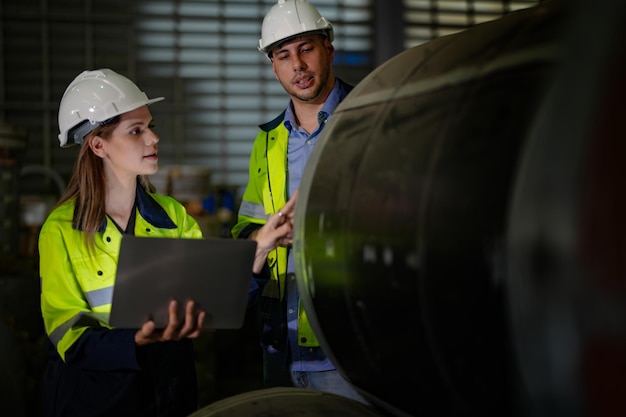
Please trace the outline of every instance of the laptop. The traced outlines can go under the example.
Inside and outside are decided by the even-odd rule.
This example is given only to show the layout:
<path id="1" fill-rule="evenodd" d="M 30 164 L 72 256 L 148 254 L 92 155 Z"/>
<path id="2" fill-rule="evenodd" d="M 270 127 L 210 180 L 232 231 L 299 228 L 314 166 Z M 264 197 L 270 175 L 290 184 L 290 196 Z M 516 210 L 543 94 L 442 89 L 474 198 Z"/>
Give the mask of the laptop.
<path id="1" fill-rule="evenodd" d="M 256 246 L 255 241 L 217 238 L 189 239 L 185 238 L 159 238 L 125 235 L 122 239 L 113 294 L 109 325 L 120 328 L 140 328 L 147 319 L 155 320 L 157 328 L 164 328 L 168 321 L 168 308 L 171 298 L 179 301 L 179 317 L 182 323 L 186 301 L 191 298 L 207 313 L 202 328 L 215 329 L 237 329 L 242 327 L 247 307 L 248 292 L 252 276 L 252 267 Z"/>

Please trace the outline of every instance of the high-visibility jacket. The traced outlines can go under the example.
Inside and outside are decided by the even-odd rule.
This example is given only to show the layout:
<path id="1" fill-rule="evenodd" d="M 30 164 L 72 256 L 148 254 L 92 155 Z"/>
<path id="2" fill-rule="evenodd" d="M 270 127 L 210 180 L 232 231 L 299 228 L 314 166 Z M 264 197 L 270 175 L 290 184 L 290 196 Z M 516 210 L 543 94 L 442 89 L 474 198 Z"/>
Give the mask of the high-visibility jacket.
<path id="1" fill-rule="evenodd" d="M 262 126 L 254 142 L 249 165 L 249 181 L 244 193 L 238 215 L 238 221 L 231 231 L 234 238 L 247 237 L 252 231 L 261 227 L 266 223 L 268 217 L 277 212 L 286 202 L 288 131 L 284 124 L 284 112 L 272 121 Z M 268 254 L 267 265 L 270 271 L 270 278 L 263 288 L 261 297 L 277 300 L 283 296 L 287 270 L 287 248 L 279 246 Z M 302 303 L 299 303 L 298 320 L 298 340 L 306 340 L 306 344 L 298 343 L 303 346 L 318 347 L 319 343 L 307 319 Z M 261 318 L 267 318 L 269 327 L 273 330 L 284 335 L 279 329 L 285 323 L 280 323 L 281 317 L 270 317 L 270 309 L 276 314 L 277 310 L 272 308 L 270 303 L 261 303 L 261 309 L 267 306 L 268 312 L 260 311 Z M 262 335 L 262 341 L 266 344 L 279 345 L 283 340 L 275 340 L 277 336 L 269 335 Z"/>
<path id="2" fill-rule="evenodd" d="M 249 177 L 238 214 L 238 221 L 231 231 L 234 238 L 245 238 L 266 223 L 267 218 L 282 208 L 286 202 L 287 197 L 288 165 L 287 157 L 289 132 L 285 124 L 285 110 L 273 120 L 262 125 L 254 141 L 249 163 Z M 270 345 L 279 350 L 283 347 L 287 337 L 286 322 L 283 309 L 278 301 L 283 298 L 287 273 L 288 249 L 280 246 L 268 254 L 266 266 L 269 271 L 269 279 L 263 286 L 260 303 L 260 317 L 264 322 L 261 342 L 266 346 Z M 308 348 L 319 347 L 319 342 L 312 329 L 301 301 L 298 301 L 297 343 L 301 347 Z M 337 78 L 337 86 L 340 101 L 344 99 L 353 87 Z"/>
<path id="3" fill-rule="evenodd" d="M 121 409 L 129 412 L 154 407 L 155 392 L 140 393 L 155 382 L 154 376 L 169 374 L 164 370 L 179 362 L 181 375 L 173 375 L 168 380 L 183 379 L 184 390 L 196 388 L 192 342 L 187 339 L 180 342 L 158 343 L 139 348 L 134 345 L 134 335 L 138 329 L 112 329 L 108 323 L 122 233 L 108 217 L 96 233 L 93 254 L 88 251 L 83 232 L 75 228 L 74 218 L 75 204 L 73 199 L 54 209 L 42 227 L 39 240 L 41 291 L 41 310 L 46 332 L 51 346 L 46 377 L 44 383 L 47 415 L 97 415 L 96 410 L 89 410 L 89 399 L 100 399 L 99 412 L 109 407 L 111 412 Z M 138 236 L 184 238 L 202 238 L 202 233 L 198 225 L 181 204 L 170 197 L 148 193 L 138 184 L 137 189 L 134 234 Z M 188 403 L 196 401 L 195 392 L 182 394 L 189 397 Z M 194 411 L 195 403 L 191 408 L 183 406 L 185 412 Z M 138 259 L 137 262 L 150 262 L 152 259 Z M 171 393 L 173 388 L 159 387 Z M 174 403 L 181 398 L 171 398 Z"/>

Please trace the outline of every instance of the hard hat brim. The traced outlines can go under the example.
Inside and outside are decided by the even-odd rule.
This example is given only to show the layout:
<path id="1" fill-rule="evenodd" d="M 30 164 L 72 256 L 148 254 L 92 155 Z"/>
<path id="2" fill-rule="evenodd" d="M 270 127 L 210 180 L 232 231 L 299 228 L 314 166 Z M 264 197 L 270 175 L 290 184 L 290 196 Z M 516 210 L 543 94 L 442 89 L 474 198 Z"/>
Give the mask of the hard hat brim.
<path id="1" fill-rule="evenodd" d="M 317 29 L 292 35 L 276 41 L 269 45 L 264 47 L 259 46 L 258 50 L 270 56 L 272 51 L 273 50 L 290 41 L 299 38 L 307 36 L 314 35 L 318 34 L 324 36 L 332 42 L 332 38 L 329 34 L 329 31 L 326 29 Z"/>

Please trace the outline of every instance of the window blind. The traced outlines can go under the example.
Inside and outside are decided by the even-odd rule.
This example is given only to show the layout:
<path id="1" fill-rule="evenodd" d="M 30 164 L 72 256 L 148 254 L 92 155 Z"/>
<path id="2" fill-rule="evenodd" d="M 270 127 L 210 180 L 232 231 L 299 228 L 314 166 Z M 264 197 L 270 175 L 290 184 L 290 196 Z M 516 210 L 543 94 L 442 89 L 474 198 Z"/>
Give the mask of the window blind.
<path id="1" fill-rule="evenodd" d="M 540 0 L 403 0 L 404 5 L 405 43 L 405 48 L 410 48 L 438 37 L 447 35 L 461 31 L 471 26 L 498 18 L 507 13 L 536 5 Z"/>
<path id="2" fill-rule="evenodd" d="M 191 165 L 209 168 L 212 182 L 232 186 L 242 186 L 247 182 L 248 160 L 258 125 L 276 117 L 287 105 L 288 97 L 274 77 L 269 61 L 257 49 L 263 17 L 276 0 L 20 0 L 0 0 L 0 49 L 0 119 L 27 128 L 30 133 L 22 164 L 49 166 L 68 179 L 79 148 L 59 149 L 58 142 L 57 109 L 65 87 L 81 70 L 108 67 L 131 78 L 151 97 L 164 96 L 165 100 L 150 107 L 160 139 L 160 165 Z M 335 28 L 336 67 L 345 74 L 370 72 L 372 63 L 373 0 L 318 0 L 312 2 Z M 35 191 L 43 185 L 40 178 L 24 178 L 23 187 Z"/>

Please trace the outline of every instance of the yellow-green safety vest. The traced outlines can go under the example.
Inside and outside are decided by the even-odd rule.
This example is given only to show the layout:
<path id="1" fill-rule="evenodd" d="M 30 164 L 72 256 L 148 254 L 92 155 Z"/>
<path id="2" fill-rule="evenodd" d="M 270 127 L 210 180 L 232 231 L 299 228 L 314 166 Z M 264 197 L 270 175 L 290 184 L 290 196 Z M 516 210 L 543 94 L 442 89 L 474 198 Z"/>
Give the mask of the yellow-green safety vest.
<path id="1" fill-rule="evenodd" d="M 73 226 L 75 203 L 71 200 L 54 209 L 48 217 L 41 229 L 39 239 L 41 294 L 41 307 L 46 333 L 60 355 L 65 361 L 65 354 L 89 326 L 101 326 L 109 328 L 108 322 L 122 234 L 109 218 L 95 235 L 95 251 L 89 254 L 84 238 L 84 233 Z M 135 235 L 140 236 L 180 238 L 202 238 L 202 232 L 195 220 L 188 215 L 183 205 L 170 197 L 156 194 L 149 194 L 138 185 L 136 203 Z M 149 258 L 137 262 L 150 262 Z"/>

